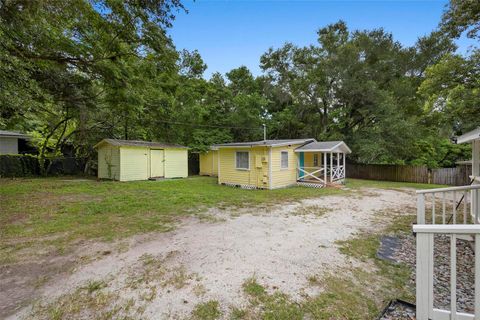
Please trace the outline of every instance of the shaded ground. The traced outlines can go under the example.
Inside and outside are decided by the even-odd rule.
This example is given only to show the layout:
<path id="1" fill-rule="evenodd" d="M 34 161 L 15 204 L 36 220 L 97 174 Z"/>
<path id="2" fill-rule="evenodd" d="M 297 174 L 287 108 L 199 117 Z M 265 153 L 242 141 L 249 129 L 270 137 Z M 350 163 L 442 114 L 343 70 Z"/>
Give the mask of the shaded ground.
<path id="1" fill-rule="evenodd" d="M 293 202 L 283 202 L 282 206 L 259 207 L 254 205 L 238 207 L 227 206 L 197 213 L 196 218 L 184 218 L 177 229 L 164 233 L 153 232 L 109 243 L 95 241 L 79 242 L 73 251 L 59 256 L 44 256 L 36 262 L 12 264 L 2 268 L 0 297 L 3 315 L 14 312 L 11 319 L 34 315 L 38 318 L 88 318 L 102 314 L 107 317 L 128 316 L 143 318 L 226 318 L 231 317 L 244 318 L 271 307 L 282 315 L 276 318 L 293 319 L 310 312 L 314 318 L 322 318 L 323 309 L 331 315 L 343 310 L 332 311 L 321 304 L 328 300 L 317 298 L 335 282 L 330 277 L 337 272 L 348 273 L 358 269 L 367 270 L 376 268 L 369 262 L 346 255 L 339 250 L 339 242 L 350 239 L 354 234 L 374 232 L 391 223 L 393 215 L 412 214 L 404 209 L 415 203 L 413 193 L 393 190 L 368 189 L 360 191 L 349 191 L 347 196 L 326 196 Z M 34 273 L 45 275 L 33 289 L 24 282 Z M 19 311 L 32 297 L 37 297 L 36 302 Z M 365 312 L 374 312 L 375 306 L 365 305 Z M 349 318 L 345 313 L 339 313 L 337 318 Z M 333 290 L 347 285 L 341 281 Z M 255 305 L 263 305 L 262 310 L 256 310 Z M 36 271 L 43 265 L 46 270 Z"/>

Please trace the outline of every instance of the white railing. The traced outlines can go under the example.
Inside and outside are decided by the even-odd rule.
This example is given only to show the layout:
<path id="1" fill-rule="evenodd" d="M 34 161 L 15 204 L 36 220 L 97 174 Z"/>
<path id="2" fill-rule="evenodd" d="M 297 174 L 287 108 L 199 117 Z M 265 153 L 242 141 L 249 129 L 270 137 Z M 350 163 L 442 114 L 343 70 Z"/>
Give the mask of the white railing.
<path id="1" fill-rule="evenodd" d="M 453 187 L 435 189 L 421 190 L 417 191 L 417 224 L 467 224 L 473 222 L 478 222 L 478 210 L 475 205 L 472 208 L 472 199 L 478 199 L 479 195 L 480 185 L 471 185 L 467 186 Z M 426 209 L 429 209 L 430 216 L 426 217 Z M 472 219 L 469 219 L 469 214 Z M 470 210 L 467 208 L 470 206 Z"/>
<path id="2" fill-rule="evenodd" d="M 324 175 L 324 168 L 322 167 L 304 167 L 300 168 L 299 166 L 298 171 L 298 179 L 300 180 L 304 180 L 308 178 L 318 181 L 324 184 L 325 180 L 321 178 L 320 177 Z M 302 174 L 302 175 L 299 174 L 303 173 Z"/>
<path id="3" fill-rule="evenodd" d="M 332 183 L 334 181 L 340 180 L 345 178 L 345 167 L 340 165 L 341 166 L 334 166 L 332 169 L 331 175 L 331 179 Z"/>
<path id="4" fill-rule="evenodd" d="M 417 249 L 416 250 L 416 319 L 421 320 L 437 320 L 450 319 L 467 320 L 480 319 L 480 225 L 414 225 L 413 230 L 416 234 Z M 473 234 L 475 243 L 474 273 L 474 314 L 459 312 L 457 308 L 457 237 Z M 450 236 L 450 306 L 449 310 L 434 308 L 434 293 L 433 289 L 434 275 L 434 234 L 444 234 Z"/>

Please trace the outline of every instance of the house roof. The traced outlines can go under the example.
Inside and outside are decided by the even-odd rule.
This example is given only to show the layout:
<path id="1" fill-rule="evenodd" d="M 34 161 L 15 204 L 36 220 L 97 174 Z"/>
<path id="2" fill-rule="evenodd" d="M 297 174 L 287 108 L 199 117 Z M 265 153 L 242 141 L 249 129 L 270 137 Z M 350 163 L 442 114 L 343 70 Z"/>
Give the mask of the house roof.
<path id="1" fill-rule="evenodd" d="M 104 139 L 98 143 L 94 146 L 96 148 L 100 145 L 105 143 L 116 146 L 126 146 L 139 147 L 162 148 L 187 148 L 186 146 L 178 145 L 179 144 L 174 144 L 159 142 L 153 142 L 137 140 L 129 140 L 109 139 Z"/>
<path id="2" fill-rule="evenodd" d="M 31 137 L 27 135 L 19 132 L 9 131 L 4 130 L 0 130 L 0 136 L 5 137 L 9 137 L 25 139 L 29 138 Z"/>
<path id="3" fill-rule="evenodd" d="M 222 144 L 216 144 L 212 146 L 213 150 L 220 148 L 237 147 L 242 147 L 265 146 L 281 146 L 297 144 L 302 144 L 310 142 L 315 141 L 315 139 L 310 138 L 308 139 L 294 139 L 272 140 L 266 140 L 247 142 L 226 143 Z"/>
<path id="4" fill-rule="evenodd" d="M 478 127 L 478 128 L 474 130 L 457 137 L 457 144 L 470 142 L 476 140 L 480 140 L 480 127 Z"/>
<path id="5" fill-rule="evenodd" d="M 300 147 L 295 149 L 295 152 L 326 152 L 351 153 L 351 149 L 342 141 L 326 141 L 316 142 L 316 141 L 304 145 Z"/>

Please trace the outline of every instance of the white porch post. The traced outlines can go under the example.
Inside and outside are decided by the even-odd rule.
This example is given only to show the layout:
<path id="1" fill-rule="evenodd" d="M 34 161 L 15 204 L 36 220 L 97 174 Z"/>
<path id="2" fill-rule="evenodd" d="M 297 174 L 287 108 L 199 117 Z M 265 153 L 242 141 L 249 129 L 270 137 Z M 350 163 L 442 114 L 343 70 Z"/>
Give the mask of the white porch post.
<path id="1" fill-rule="evenodd" d="M 323 153 L 324 157 L 323 156 L 324 160 L 323 162 L 324 170 L 324 182 L 326 186 L 327 182 L 327 153 Z"/>
<path id="2" fill-rule="evenodd" d="M 337 165 L 338 179 L 341 179 L 340 172 L 341 172 L 340 169 L 340 156 L 339 158 L 340 153 L 337 152 Z"/>
<path id="3" fill-rule="evenodd" d="M 480 175 L 480 140 L 474 140 L 472 143 L 472 178 L 478 178 Z M 480 203 L 479 194 L 478 190 L 471 190 L 471 216 L 475 223 L 480 223 L 479 218 L 480 220 Z M 472 184 L 480 184 L 479 180 L 475 180 Z"/>
<path id="4" fill-rule="evenodd" d="M 330 152 L 330 182 L 333 182 L 333 174 L 332 176 L 333 170 L 333 154 L 334 153 Z"/>
<path id="5" fill-rule="evenodd" d="M 344 179 L 346 179 L 346 153 L 342 153 L 343 165 Z"/>

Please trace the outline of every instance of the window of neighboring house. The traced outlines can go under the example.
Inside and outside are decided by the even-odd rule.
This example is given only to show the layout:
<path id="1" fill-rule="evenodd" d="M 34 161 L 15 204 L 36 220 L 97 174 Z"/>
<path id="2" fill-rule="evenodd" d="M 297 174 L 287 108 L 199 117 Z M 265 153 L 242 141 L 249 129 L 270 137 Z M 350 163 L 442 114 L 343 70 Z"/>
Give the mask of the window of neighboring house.
<path id="1" fill-rule="evenodd" d="M 313 154 L 313 165 L 314 167 L 318 167 L 319 165 L 318 158 L 319 160 L 318 154 Z"/>
<path id="2" fill-rule="evenodd" d="M 281 154 L 281 168 L 284 169 L 288 169 L 288 151 L 282 151 Z"/>
<path id="3" fill-rule="evenodd" d="M 249 169 L 249 152 L 247 151 L 237 151 L 236 154 L 236 169 L 247 170 Z"/>

